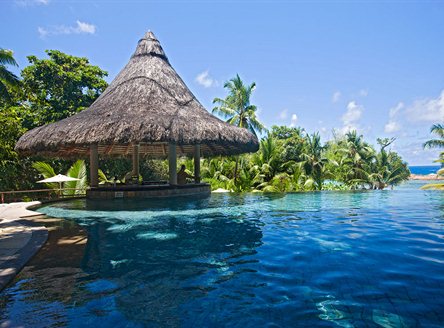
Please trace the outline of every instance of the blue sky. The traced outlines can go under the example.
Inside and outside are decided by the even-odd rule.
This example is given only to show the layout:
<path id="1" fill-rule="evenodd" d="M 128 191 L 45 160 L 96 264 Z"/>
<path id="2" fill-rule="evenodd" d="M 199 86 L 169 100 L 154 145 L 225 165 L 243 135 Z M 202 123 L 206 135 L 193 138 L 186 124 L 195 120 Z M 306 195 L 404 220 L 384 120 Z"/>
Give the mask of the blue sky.
<path id="1" fill-rule="evenodd" d="M 438 156 L 438 151 L 424 151 L 421 144 L 430 137 L 429 130 L 432 123 L 444 123 L 444 2 L 438 1 L 242 1 L 108 1 L 0 0 L 0 47 L 14 50 L 21 69 L 27 65 L 26 55 L 45 56 L 44 49 L 57 49 L 73 55 L 88 57 L 92 63 L 108 71 L 110 82 L 128 60 L 145 31 L 152 30 L 159 39 L 173 66 L 204 106 L 211 111 L 213 97 L 224 97 L 223 83 L 238 73 L 247 82 L 256 81 L 257 87 L 251 102 L 259 106 L 259 118 L 269 127 L 275 124 L 303 126 L 309 132 L 320 131 L 324 141 L 332 137 L 333 128 L 340 133 L 355 128 L 374 144 L 377 137 L 397 137 L 394 147 L 411 165 L 428 165 Z"/>

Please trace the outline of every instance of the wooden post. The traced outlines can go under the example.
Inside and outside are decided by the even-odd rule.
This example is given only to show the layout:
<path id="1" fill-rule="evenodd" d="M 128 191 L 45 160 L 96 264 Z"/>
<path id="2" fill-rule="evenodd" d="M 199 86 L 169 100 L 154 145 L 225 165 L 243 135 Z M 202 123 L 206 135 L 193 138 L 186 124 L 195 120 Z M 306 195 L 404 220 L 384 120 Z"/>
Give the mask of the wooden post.
<path id="1" fill-rule="evenodd" d="M 201 148 L 199 144 L 198 144 L 194 146 L 194 173 L 195 183 L 200 183 L 200 148 Z"/>
<path id="2" fill-rule="evenodd" d="M 98 144 L 91 144 L 90 147 L 90 180 L 91 178 L 90 185 L 92 187 L 98 187 Z"/>
<path id="3" fill-rule="evenodd" d="M 169 170 L 169 184 L 172 185 L 177 185 L 177 167 L 176 148 L 176 144 L 174 143 L 169 143 L 168 147 L 169 151 L 168 150 Z"/>
<path id="4" fill-rule="evenodd" d="M 133 144 L 132 159 L 133 168 L 132 169 L 132 175 L 135 177 L 137 177 L 137 182 L 139 182 L 139 144 Z"/>

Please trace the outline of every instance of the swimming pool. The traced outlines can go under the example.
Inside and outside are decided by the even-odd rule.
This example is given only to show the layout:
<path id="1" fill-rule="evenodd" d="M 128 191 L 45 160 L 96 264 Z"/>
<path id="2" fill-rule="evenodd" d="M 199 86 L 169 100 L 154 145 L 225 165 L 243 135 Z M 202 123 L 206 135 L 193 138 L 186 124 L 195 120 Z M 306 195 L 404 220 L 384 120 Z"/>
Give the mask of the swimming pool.
<path id="1" fill-rule="evenodd" d="M 144 201 L 116 201 L 103 203 L 80 200 L 46 206 L 38 211 L 79 224 L 88 233 L 88 241 L 76 267 L 61 269 L 63 259 L 49 259 L 44 268 L 29 266 L 16 278 L 16 282 L 1 293 L 0 314 L 5 325 L 41 327 L 61 326 L 78 327 L 167 327 L 292 327 L 296 326 L 341 327 L 409 327 L 414 326 L 443 327 L 444 320 L 444 193 L 435 191 L 420 191 L 412 184 L 393 191 L 300 193 L 268 195 L 260 194 L 213 194 L 210 198 L 197 200 L 187 199 Z"/>

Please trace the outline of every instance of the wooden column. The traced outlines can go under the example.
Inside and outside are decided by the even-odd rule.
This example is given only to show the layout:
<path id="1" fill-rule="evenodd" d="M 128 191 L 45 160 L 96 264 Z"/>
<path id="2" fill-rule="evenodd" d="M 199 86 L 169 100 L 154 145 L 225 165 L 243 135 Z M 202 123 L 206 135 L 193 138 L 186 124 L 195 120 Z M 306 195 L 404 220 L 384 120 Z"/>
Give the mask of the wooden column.
<path id="1" fill-rule="evenodd" d="M 201 148 L 199 144 L 194 146 L 194 171 L 195 183 L 200 183 L 200 154 Z"/>
<path id="2" fill-rule="evenodd" d="M 169 184 L 172 185 L 177 185 L 177 167 L 176 148 L 176 144 L 174 143 L 169 143 L 168 148 L 169 172 Z"/>
<path id="3" fill-rule="evenodd" d="M 90 180 L 91 178 L 90 185 L 92 187 L 98 187 L 98 144 L 91 144 L 90 147 Z"/>
<path id="4" fill-rule="evenodd" d="M 132 166 L 133 164 L 132 172 L 133 176 L 139 177 L 139 144 L 133 144 L 132 155 Z"/>

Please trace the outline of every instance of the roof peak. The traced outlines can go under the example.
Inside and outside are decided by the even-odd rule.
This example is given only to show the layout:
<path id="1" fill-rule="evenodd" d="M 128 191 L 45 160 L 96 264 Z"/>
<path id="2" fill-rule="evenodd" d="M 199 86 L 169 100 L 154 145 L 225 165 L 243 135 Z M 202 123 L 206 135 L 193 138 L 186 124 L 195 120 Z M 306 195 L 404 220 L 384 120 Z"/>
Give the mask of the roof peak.
<path id="1" fill-rule="evenodd" d="M 148 40 L 150 39 L 154 41 L 158 41 L 156 37 L 152 31 L 150 30 L 148 30 L 145 34 L 143 38 L 141 39 L 148 39 Z"/>
<path id="2" fill-rule="evenodd" d="M 152 31 L 148 30 L 144 35 L 139 41 L 135 51 L 132 57 L 143 56 L 154 56 L 159 57 L 165 59 L 168 63 L 168 59 L 164 52 L 160 43 Z"/>

